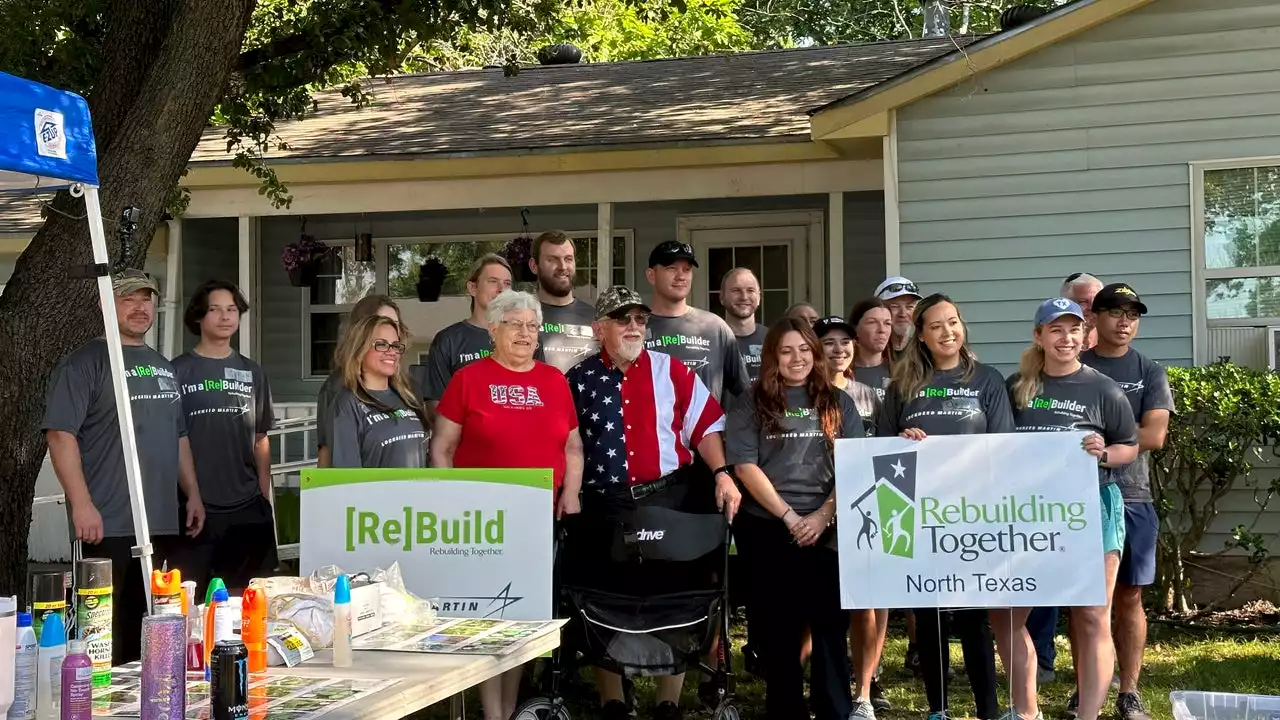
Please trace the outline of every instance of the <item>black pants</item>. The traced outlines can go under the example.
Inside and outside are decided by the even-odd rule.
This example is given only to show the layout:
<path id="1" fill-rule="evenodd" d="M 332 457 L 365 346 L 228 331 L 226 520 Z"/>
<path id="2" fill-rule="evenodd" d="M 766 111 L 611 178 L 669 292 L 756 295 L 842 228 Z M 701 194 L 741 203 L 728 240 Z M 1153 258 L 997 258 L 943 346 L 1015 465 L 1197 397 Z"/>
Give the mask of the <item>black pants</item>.
<path id="1" fill-rule="evenodd" d="M 972 609 L 944 611 L 934 608 L 914 610 L 916 622 L 916 642 L 930 712 L 942 712 L 948 709 L 946 673 L 949 667 L 949 637 L 953 629 L 960 636 L 964 662 L 976 705 L 976 717 L 982 720 L 992 720 L 1001 716 L 996 692 L 995 652 L 986 609 Z"/>
<path id="2" fill-rule="evenodd" d="M 140 660 L 142 618 L 148 611 L 140 561 L 131 555 L 135 537 L 106 537 L 97 544 L 81 543 L 82 557 L 111 559 L 112 565 L 112 663 L 116 666 Z M 172 561 L 178 536 L 154 536 L 150 538 L 152 545 L 152 566 L 158 570 L 166 560 Z"/>
<path id="3" fill-rule="evenodd" d="M 792 720 L 809 717 L 804 694 L 804 668 L 800 658 L 806 624 L 810 629 L 813 644 L 810 659 L 810 695 L 816 720 L 846 720 L 852 711 L 851 670 L 847 654 L 848 613 L 840 608 L 838 553 L 824 546 L 798 547 L 782 522 L 743 514 L 735 520 L 734 533 L 749 579 L 750 593 L 747 599 L 747 614 L 753 645 L 757 643 L 766 687 L 765 717 L 771 720 Z"/>
<path id="4" fill-rule="evenodd" d="M 221 578 L 232 595 L 244 589 L 252 578 L 264 578 L 274 575 L 278 562 L 276 540 L 271 505 L 264 497 L 258 496 L 253 502 L 241 508 L 229 511 L 208 510 L 202 532 L 194 538 L 183 537 L 183 545 L 178 552 L 184 580 L 192 580 L 197 583 L 196 602 L 203 602 L 208 582 L 214 577 Z"/>

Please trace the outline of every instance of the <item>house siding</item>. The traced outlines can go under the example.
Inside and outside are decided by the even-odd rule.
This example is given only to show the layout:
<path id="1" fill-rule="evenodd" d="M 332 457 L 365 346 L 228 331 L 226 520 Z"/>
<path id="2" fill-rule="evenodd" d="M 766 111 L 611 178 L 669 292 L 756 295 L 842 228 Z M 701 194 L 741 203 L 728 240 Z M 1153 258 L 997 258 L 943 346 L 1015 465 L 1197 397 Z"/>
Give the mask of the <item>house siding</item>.
<path id="1" fill-rule="evenodd" d="M 1192 362 L 1192 278 L 1189 162 L 1272 155 L 1280 151 L 1280 4 L 1267 0 L 1159 0 L 1146 7 L 897 111 L 902 272 L 929 290 L 949 293 L 962 306 L 979 356 L 1008 372 L 1029 338 L 1028 322 L 1038 301 L 1057 293 L 1063 277 L 1078 270 L 1134 284 L 1151 310 L 1136 347 L 1167 364 Z"/>
<path id="2" fill-rule="evenodd" d="M 187 331 L 181 323 L 186 306 L 192 292 L 209 280 L 223 280 L 238 283 L 238 220 L 234 218 L 214 218 L 210 219 L 194 219 L 182 221 L 182 254 L 175 322 L 179 323 L 177 348 L 182 352 L 191 350 L 200 339 Z M 232 341 L 238 348 L 238 336 Z"/>

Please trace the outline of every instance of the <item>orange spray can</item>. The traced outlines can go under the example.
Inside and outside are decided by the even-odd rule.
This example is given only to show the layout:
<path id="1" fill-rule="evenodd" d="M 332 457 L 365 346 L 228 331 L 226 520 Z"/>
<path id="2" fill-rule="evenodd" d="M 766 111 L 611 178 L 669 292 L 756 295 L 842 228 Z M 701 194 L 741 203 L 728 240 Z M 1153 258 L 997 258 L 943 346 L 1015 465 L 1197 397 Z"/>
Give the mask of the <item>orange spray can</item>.
<path id="1" fill-rule="evenodd" d="M 162 570 L 152 570 L 151 583 L 152 605 L 152 614 L 183 614 L 181 571 L 177 569 L 169 571 L 166 564 Z"/>
<path id="2" fill-rule="evenodd" d="M 242 613 L 242 639 L 248 651 L 248 672 L 253 673 L 265 672 L 267 668 L 266 624 L 267 610 L 267 597 L 264 589 L 252 584 L 243 591 L 241 603 Z"/>

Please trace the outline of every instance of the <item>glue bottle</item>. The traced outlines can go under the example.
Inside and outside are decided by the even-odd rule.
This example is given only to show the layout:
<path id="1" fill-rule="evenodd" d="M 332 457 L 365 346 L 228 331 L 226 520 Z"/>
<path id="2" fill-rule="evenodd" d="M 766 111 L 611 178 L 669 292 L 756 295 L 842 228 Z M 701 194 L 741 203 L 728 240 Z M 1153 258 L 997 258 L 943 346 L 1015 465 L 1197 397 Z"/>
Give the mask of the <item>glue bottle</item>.
<path id="1" fill-rule="evenodd" d="M 177 569 L 168 572 L 167 561 L 161 570 L 152 570 L 151 583 L 152 607 L 152 614 L 182 614 L 182 589 L 181 572 Z"/>
<path id="2" fill-rule="evenodd" d="M 333 666 L 343 668 L 352 666 L 353 662 L 352 641 L 352 625 L 349 578 L 345 575 L 339 575 L 336 580 L 334 595 Z"/>
<path id="3" fill-rule="evenodd" d="M 241 637 L 247 649 L 248 672 L 253 673 L 266 672 L 267 666 L 266 624 L 267 605 L 265 589 L 252 584 L 242 592 L 241 605 L 242 618 L 241 629 Z"/>
<path id="4" fill-rule="evenodd" d="M 59 720 L 60 714 L 62 664 L 66 654 L 66 638 L 61 616 L 54 614 L 47 617 L 43 626 L 38 651 L 36 712 L 39 720 Z"/>
<path id="5" fill-rule="evenodd" d="M 34 720 L 36 708 L 36 689 L 38 658 L 38 648 L 36 635 L 33 626 L 33 615 L 21 611 L 17 615 L 17 628 L 15 662 L 14 700 L 8 711 L 7 720 Z"/>

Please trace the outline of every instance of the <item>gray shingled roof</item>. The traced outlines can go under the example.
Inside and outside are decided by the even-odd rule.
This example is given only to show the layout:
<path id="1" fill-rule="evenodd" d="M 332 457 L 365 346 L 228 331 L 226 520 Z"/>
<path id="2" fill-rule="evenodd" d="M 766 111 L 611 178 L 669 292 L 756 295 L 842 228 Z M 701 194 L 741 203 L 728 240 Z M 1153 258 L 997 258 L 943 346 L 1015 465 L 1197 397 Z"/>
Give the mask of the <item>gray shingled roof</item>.
<path id="1" fill-rule="evenodd" d="M 618 147 L 808 138 L 808 111 L 873 86 L 966 45 L 975 37 L 856 44 L 659 60 L 525 68 L 513 78 L 496 69 L 400 76 L 368 83 L 376 99 L 371 106 L 358 110 L 336 90 L 317 94 L 318 113 L 302 121 L 280 124 L 278 134 L 291 148 L 270 153 L 274 159 L 498 153 L 607 146 Z M 221 131 L 211 128 L 192 157 L 192 162 L 228 160 Z"/>

